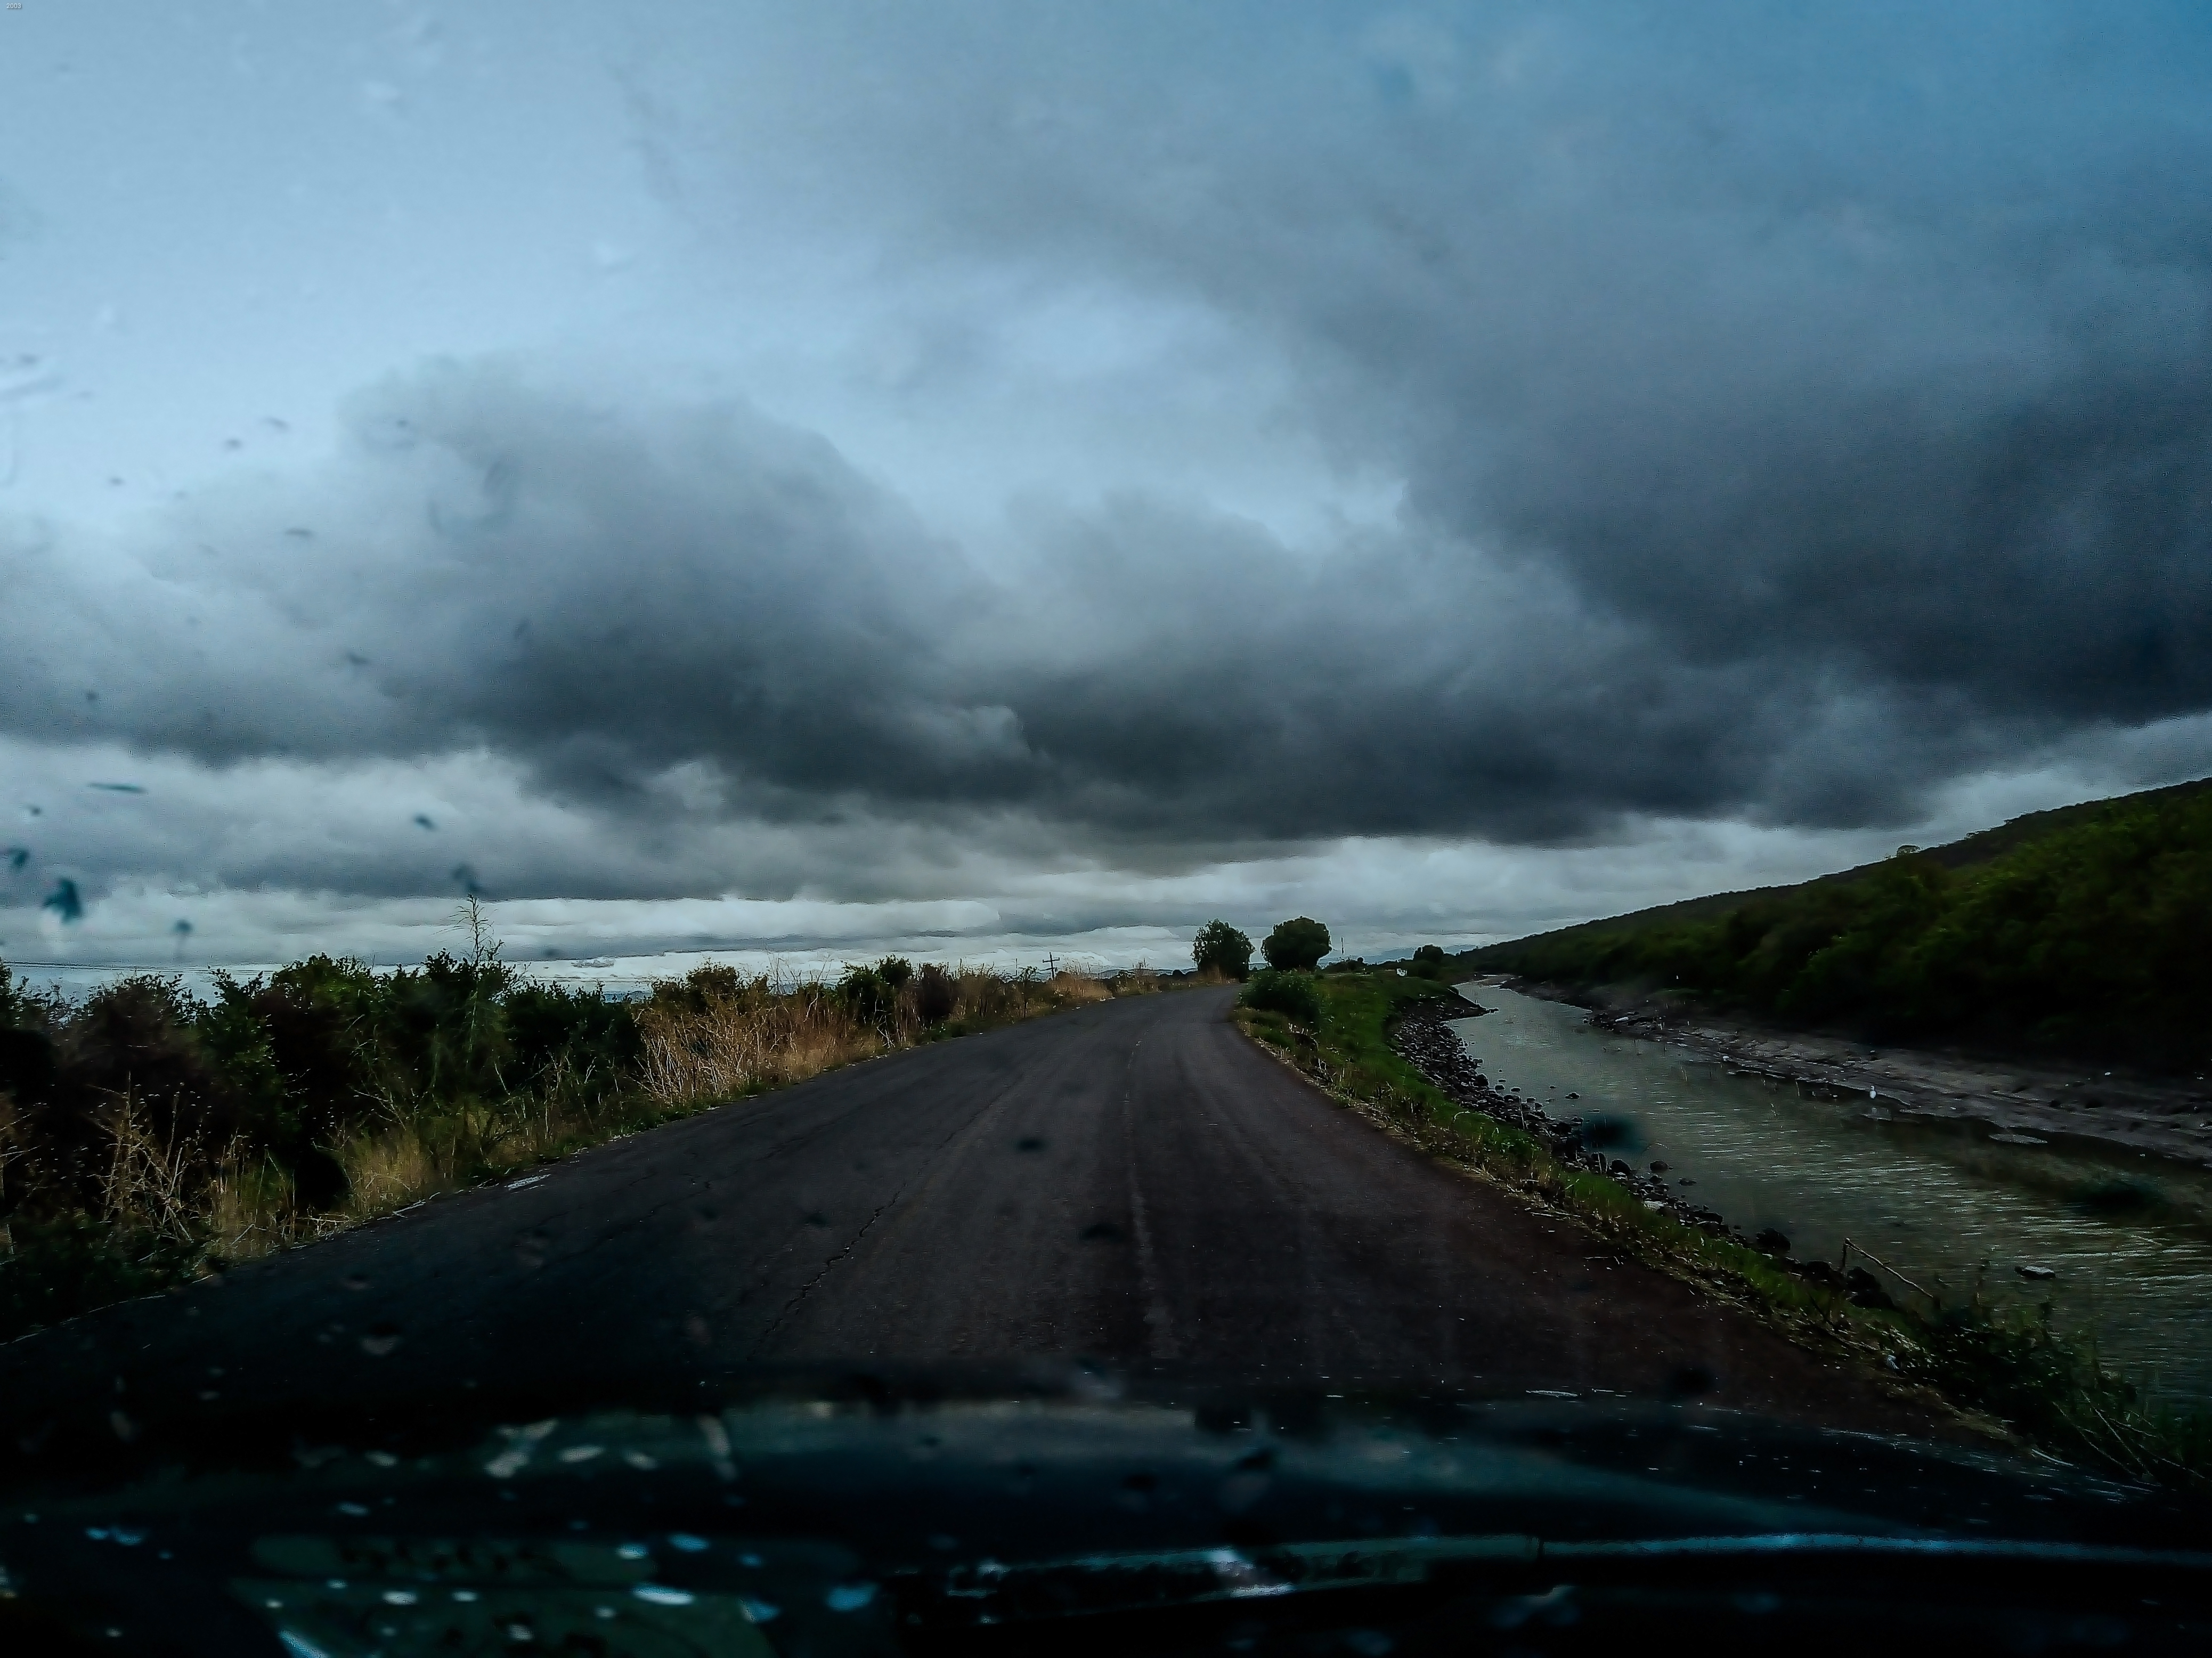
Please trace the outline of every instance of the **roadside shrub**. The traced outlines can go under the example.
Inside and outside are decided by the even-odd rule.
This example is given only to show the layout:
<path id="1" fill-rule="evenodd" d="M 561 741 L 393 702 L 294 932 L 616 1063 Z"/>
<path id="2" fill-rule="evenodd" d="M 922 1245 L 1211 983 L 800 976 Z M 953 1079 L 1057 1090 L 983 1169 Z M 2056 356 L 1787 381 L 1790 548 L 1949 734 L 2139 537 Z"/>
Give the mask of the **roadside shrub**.
<path id="1" fill-rule="evenodd" d="M 714 1004 L 739 999 L 747 991 L 749 982 L 733 967 L 720 963 L 707 963 L 694 968 L 681 980 L 654 981 L 648 997 L 653 1006 L 666 1011 L 679 1008 L 695 1013 L 703 1012 Z"/>
<path id="2" fill-rule="evenodd" d="M 202 1047 L 221 1071 L 237 1101 L 237 1131 L 291 1176 L 301 1201 L 313 1209 L 335 1202 L 344 1192 L 345 1175 L 329 1149 L 342 1143 L 379 1104 L 375 1010 L 383 986 L 363 963 L 317 956 L 243 983 L 223 974 L 216 975 L 216 999 L 198 1010 L 194 1026 Z"/>
<path id="3" fill-rule="evenodd" d="M 1258 1010 L 1279 1012 L 1310 1027 L 1317 1023 L 1320 1017 L 1320 995 L 1312 980 L 1301 973 L 1268 969 L 1254 975 L 1239 998 L 1241 1004 Z"/>
<path id="4" fill-rule="evenodd" d="M 1227 977 L 1241 981 L 1249 975 L 1253 947 L 1247 935 L 1218 918 L 1200 928 L 1194 939 L 1192 952 L 1195 966 L 1201 973 L 1211 967 Z"/>
<path id="5" fill-rule="evenodd" d="M 547 1088 L 560 1081 L 595 1098 L 618 1090 L 634 1075 L 642 1051 L 636 1023 L 629 1007 L 596 991 L 526 983 L 507 993 L 505 1010 L 514 1057 L 510 1081 Z"/>
<path id="6" fill-rule="evenodd" d="M 872 1028 L 887 1032 L 894 1019 L 898 1005 L 899 989 L 912 969 L 905 961 L 891 958 L 873 967 L 848 964 L 836 987 L 836 997 L 854 1019 Z"/>
<path id="7" fill-rule="evenodd" d="M 937 963 L 926 963 L 920 970 L 911 984 L 913 1005 L 916 1019 L 925 1027 L 940 1024 L 951 1018 L 958 1005 L 959 989 L 957 980 Z"/>

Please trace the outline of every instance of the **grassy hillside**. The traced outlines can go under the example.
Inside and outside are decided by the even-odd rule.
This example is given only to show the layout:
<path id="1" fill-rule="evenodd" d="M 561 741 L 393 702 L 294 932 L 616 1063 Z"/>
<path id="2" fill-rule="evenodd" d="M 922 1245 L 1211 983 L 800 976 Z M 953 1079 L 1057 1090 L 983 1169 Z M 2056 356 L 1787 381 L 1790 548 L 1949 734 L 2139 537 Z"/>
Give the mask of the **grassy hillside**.
<path id="1" fill-rule="evenodd" d="M 1711 1005 L 1801 1025 L 1850 1029 L 1880 1039 L 1994 1042 L 2185 1070 L 2212 1059 L 2212 781 L 2201 782 L 2029 816 L 1944 847 L 1902 850 L 1890 859 L 1802 884 L 1692 901 L 1468 952 L 1461 964 L 1576 985 L 1630 983 L 1681 993 Z"/>

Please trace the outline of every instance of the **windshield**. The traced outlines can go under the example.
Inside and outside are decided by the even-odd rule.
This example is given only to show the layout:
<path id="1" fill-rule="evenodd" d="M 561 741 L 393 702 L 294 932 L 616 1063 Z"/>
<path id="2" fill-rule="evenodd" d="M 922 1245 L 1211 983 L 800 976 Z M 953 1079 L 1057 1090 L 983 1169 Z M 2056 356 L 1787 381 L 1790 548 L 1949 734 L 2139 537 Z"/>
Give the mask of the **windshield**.
<path id="1" fill-rule="evenodd" d="M 1908 15 L 1528 5 L 191 5 L 27 0 L 0 17 L 0 1636 L 155 1650 L 826 1650 L 1091 1639 L 1110 1647 L 1601 1642 L 1656 1617 L 1726 1630 L 2057 1627 L 2189 1645 L 2212 1570 L 2212 574 L 2204 30 L 2193 18 L 2007 3 Z"/>

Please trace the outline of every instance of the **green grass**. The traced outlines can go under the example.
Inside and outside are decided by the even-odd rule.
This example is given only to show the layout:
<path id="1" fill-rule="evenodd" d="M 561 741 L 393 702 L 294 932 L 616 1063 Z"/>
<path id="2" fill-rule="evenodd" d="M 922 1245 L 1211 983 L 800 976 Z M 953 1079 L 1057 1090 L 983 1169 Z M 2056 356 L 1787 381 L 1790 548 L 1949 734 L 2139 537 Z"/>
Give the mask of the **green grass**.
<path id="1" fill-rule="evenodd" d="M 1753 1314 L 1793 1340 L 1824 1353 L 1849 1355 L 1903 1384 L 1917 1384 L 2060 1455 L 2087 1459 L 2137 1479 L 2192 1489 L 2212 1484 L 2212 1412 L 2160 1403 L 2101 1366 L 2092 1346 L 2052 1328 L 2046 1315 L 1991 1315 L 1976 1299 L 1923 1317 L 1906 1309 L 1863 1308 L 1734 1239 L 1645 1208 L 1638 1197 L 1611 1177 L 1562 1163 L 1542 1142 L 1510 1125 L 1457 1106 L 1389 1045 L 1391 1025 L 1413 1003 L 1454 994 L 1446 986 L 1391 975 L 1347 974 L 1316 978 L 1321 1015 L 1310 1026 L 1268 1010 L 1239 1006 L 1237 1023 L 1345 1104 L 1428 1153 L 1577 1223 L 1614 1248 Z"/>

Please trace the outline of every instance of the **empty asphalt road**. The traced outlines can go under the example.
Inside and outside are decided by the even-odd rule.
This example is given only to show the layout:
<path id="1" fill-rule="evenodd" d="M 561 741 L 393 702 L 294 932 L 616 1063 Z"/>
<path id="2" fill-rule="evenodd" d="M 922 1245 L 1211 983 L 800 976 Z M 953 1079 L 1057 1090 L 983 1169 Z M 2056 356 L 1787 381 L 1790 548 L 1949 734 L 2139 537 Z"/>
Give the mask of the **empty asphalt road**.
<path id="1" fill-rule="evenodd" d="M 1616 1260 L 1583 1233 L 1431 1163 L 1322 1096 L 1229 1023 L 1227 991 L 1190 991 L 1112 1002 L 861 1065 L 589 1151 L 517 1181 L 454 1196 L 180 1292 L 113 1308 L 0 1348 L 0 1409 L 26 1446 L 65 1416 L 139 1418 L 483 1389 L 484 1397 L 553 1386 L 609 1396 L 783 1367 L 993 1368 L 1077 1359 L 1169 1378 L 1518 1394 L 1531 1389 L 1682 1396 L 1787 1418 L 1911 1430 L 1929 1419 L 1658 1273 Z"/>

